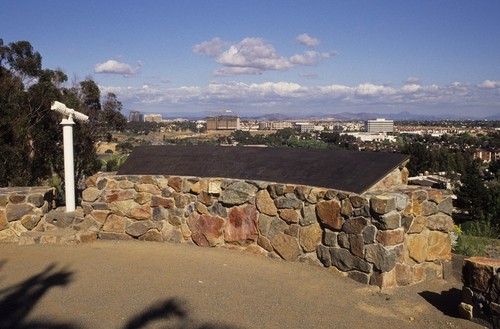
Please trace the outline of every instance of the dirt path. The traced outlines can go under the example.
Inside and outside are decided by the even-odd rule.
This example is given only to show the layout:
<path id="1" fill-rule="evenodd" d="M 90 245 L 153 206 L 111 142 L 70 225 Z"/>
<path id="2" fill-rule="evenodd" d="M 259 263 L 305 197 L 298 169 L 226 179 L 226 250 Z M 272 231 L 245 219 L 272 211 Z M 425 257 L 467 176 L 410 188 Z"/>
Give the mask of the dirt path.
<path id="1" fill-rule="evenodd" d="M 378 288 L 362 285 L 334 274 L 325 269 L 296 263 L 289 263 L 234 251 L 161 243 L 131 242 L 98 242 L 93 244 L 73 246 L 32 246 L 0 245 L 0 328 L 250 328 L 482 328 L 477 324 L 457 318 L 456 306 L 460 295 L 461 283 L 433 282 L 381 293 Z"/>

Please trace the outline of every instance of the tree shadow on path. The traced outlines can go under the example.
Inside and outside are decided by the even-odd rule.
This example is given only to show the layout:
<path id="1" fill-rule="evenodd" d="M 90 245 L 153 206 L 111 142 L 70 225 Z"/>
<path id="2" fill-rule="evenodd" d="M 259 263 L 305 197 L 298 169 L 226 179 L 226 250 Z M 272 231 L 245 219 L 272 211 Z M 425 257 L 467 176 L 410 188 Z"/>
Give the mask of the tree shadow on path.
<path id="1" fill-rule="evenodd" d="M 123 329 L 135 329 L 146 328 L 151 322 L 160 322 L 164 327 L 162 328 L 177 329 L 236 329 L 240 327 L 237 327 L 219 323 L 201 323 L 189 317 L 184 305 L 185 303 L 179 299 L 175 298 L 169 298 L 151 305 L 145 310 L 130 319 Z"/>
<path id="2" fill-rule="evenodd" d="M 70 323 L 59 323 L 52 321 L 33 321 L 27 319 L 30 313 L 36 305 L 47 292 L 50 289 L 57 286 L 67 286 L 71 281 L 72 273 L 62 269 L 56 271 L 56 264 L 51 264 L 39 273 L 15 285 L 0 290 L 0 328 L 38 329 L 44 328 L 49 329 L 75 329 L 80 327 Z M 0 268 L 7 262 L 3 261 L 0 264 Z"/>
<path id="3" fill-rule="evenodd" d="M 457 318 L 461 318 L 458 309 L 458 305 L 460 304 L 462 293 L 462 291 L 456 288 L 452 288 L 452 289 L 439 293 L 428 291 L 424 291 L 419 293 L 419 295 L 441 312 L 445 315 Z"/>

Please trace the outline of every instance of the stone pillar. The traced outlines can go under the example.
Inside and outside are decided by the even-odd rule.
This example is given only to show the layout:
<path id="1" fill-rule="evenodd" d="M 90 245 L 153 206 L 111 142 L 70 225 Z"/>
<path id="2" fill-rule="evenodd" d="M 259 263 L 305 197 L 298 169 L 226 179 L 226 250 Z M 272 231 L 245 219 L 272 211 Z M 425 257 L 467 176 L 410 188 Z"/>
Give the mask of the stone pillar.
<path id="1" fill-rule="evenodd" d="M 459 311 L 462 316 L 467 319 L 482 323 L 486 322 L 494 328 L 500 328 L 500 259 L 495 259 L 480 257 L 472 257 L 464 260 L 463 275 L 464 285 L 463 289 L 462 300 L 459 306 Z"/>

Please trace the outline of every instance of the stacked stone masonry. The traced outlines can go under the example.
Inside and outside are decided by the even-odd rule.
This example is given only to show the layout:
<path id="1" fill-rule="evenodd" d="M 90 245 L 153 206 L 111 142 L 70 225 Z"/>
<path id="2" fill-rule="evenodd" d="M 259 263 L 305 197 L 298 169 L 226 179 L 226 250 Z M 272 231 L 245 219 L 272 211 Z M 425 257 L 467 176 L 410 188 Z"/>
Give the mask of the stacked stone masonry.
<path id="1" fill-rule="evenodd" d="M 496 259 L 480 257 L 472 257 L 464 260 L 463 271 L 463 278 L 464 284 L 462 292 L 462 301 L 459 306 L 459 312 L 465 318 L 482 324 L 488 327 L 496 328 L 500 328 L 500 259 Z"/>
<path id="2" fill-rule="evenodd" d="M 13 188 L 0 188 L 0 242 L 18 242 L 22 234 L 30 231 L 34 229 L 41 223 L 45 216 L 53 207 L 54 191 L 53 187 L 17 187 Z"/>
<path id="3" fill-rule="evenodd" d="M 78 232 L 86 232 L 85 241 L 101 239 L 160 241 L 195 244 L 199 246 L 234 248 L 285 260 L 302 262 L 325 267 L 360 282 L 386 288 L 411 284 L 443 277 L 443 273 L 451 267 L 451 242 L 449 234 L 452 230 L 452 198 L 439 190 L 416 188 L 405 186 L 390 190 L 374 191 L 361 195 L 317 187 L 231 179 L 169 176 L 124 176 L 108 174 L 99 174 L 88 179 L 83 195 L 81 213 L 72 219 L 71 225 L 78 225 Z M 45 231 L 47 225 L 61 225 L 61 220 L 53 224 L 50 219 L 32 230 Z M 25 239 L 23 243 L 37 243 Z"/>

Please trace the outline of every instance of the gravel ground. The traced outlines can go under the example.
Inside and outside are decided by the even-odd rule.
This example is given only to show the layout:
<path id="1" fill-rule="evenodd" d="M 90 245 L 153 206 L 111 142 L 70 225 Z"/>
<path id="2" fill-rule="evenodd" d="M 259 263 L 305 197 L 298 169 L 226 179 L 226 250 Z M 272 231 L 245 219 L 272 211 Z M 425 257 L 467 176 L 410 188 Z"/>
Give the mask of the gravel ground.
<path id="1" fill-rule="evenodd" d="M 477 324 L 458 318 L 457 307 L 461 291 L 460 281 L 435 281 L 387 291 L 382 291 L 375 287 L 362 285 L 323 268 L 277 260 L 230 250 L 201 248 L 192 246 L 162 243 L 102 241 L 74 246 L 45 245 L 23 246 L 0 244 L 0 328 L 232 328 L 477 328 L 483 328 Z"/>

